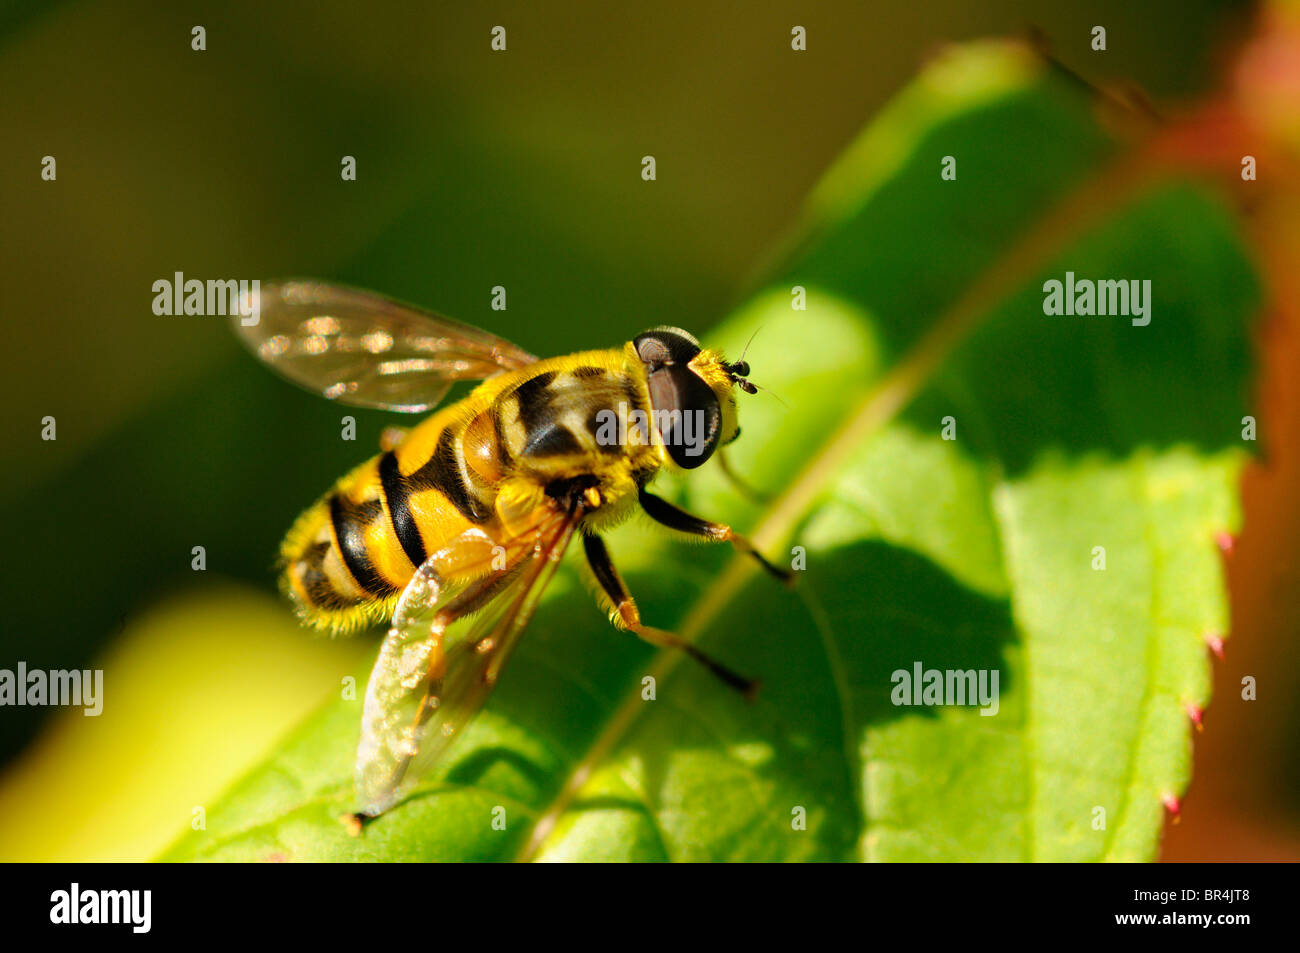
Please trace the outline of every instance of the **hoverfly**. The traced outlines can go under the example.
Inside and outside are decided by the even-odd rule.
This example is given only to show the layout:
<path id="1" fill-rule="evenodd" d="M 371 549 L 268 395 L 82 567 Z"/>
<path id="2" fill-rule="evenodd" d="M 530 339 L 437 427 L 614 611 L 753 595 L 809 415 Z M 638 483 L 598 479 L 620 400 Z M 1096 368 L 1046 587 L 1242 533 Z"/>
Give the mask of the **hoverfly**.
<path id="1" fill-rule="evenodd" d="M 739 691 L 754 684 L 670 632 L 646 626 L 600 535 L 639 508 L 671 530 L 735 545 L 778 578 L 789 579 L 728 526 L 691 515 L 646 489 L 660 470 L 693 470 L 739 434 L 734 389 L 755 393 L 744 359 L 731 364 L 683 330 L 660 326 L 621 347 L 541 360 L 494 335 L 370 293 L 308 280 L 267 284 L 260 289 L 260 321 L 233 323 L 239 336 L 258 358 L 291 382 L 345 404 L 410 413 L 432 410 L 457 380 L 483 380 L 466 398 L 440 409 L 398 438 L 385 434 L 379 454 L 348 473 L 296 521 L 281 546 L 281 583 L 304 623 L 341 633 L 383 619 L 391 622 L 367 686 L 355 772 L 361 815 L 373 817 L 385 811 L 441 756 L 483 705 L 572 539 L 579 536 L 602 603 L 614 624 L 658 646 L 679 647 Z M 465 632 L 448 632 L 453 621 L 475 614 Z"/>

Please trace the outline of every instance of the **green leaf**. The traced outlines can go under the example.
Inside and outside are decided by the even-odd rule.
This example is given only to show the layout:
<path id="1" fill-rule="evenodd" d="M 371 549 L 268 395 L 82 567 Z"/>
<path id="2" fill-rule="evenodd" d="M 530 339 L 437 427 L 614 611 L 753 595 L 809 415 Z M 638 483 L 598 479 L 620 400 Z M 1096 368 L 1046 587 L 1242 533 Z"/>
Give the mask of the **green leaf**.
<path id="1" fill-rule="evenodd" d="M 207 813 L 207 830 L 187 833 L 167 859 L 543 859 L 547 860 L 1150 859 L 1156 852 L 1166 798 L 1183 792 L 1191 769 L 1188 706 L 1205 707 L 1211 685 L 1204 636 L 1227 633 L 1226 599 L 1215 534 L 1236 527 L 1241 426 L 1256 283 L 1230 213 L 1199 185 L 1129 175 L 1126 154 L 1097 127 L 1085 94 L 1015 44 L 985 43 L 950 50 L 868 128 L 816 191 L 802 233 L 776 277 L 709 337 L 735 354 L 757 329 L 749 354 L 755 380 L 775 393 L 746 399 L 734 463 L 754 483 L 779 494 L 766 506 L 742 501 L 712 468 L 664 488 L 692 510 L 748 528 L 764 551 L 806 566 L 792 595 L 728 552 L 670 541 L 637 523 L 613 535 L 610 546 L 649 622 L 678 630 L 765 684 L 751 705 L 675 654 L 658 654 L 609 628 L 566 566 L 487 709 L 443 770 L 355 838 L 344 830 L 360 702 L 331 702 Z M 1069 271 L 1081 277 L 1152 280 L 1152 321 L 1043 314 L 1043 281 Z M 898 705 L 901 675 L 916 668 L 997 674 L 997 705 Z M 955 156 L 957 180 L 940 179 L 940 161 Z M 806 289 L 807 310 L 792 310 L 792 287 Z"/>

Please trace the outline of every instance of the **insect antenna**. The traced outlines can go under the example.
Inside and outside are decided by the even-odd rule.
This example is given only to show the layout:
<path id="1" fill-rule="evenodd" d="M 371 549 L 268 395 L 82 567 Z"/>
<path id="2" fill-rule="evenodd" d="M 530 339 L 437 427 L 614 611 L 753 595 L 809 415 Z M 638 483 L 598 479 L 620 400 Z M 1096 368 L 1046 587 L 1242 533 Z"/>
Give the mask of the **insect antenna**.
<path id="1" fill-rule="evenodd" d="M 770 395 L 780 403 L 787 409 L 789 409 L 789 405 L 772 390 L 769 388 L 749 382 L 756 391 L 761 391 Z"/>
<path id="2" fill-rule="evenodd" d="M 757 334 L 762 330 L 762 326 L 759 326 L 751 335 L 747 342 L 737 363 L 743 363 L 749 348 Z"/>

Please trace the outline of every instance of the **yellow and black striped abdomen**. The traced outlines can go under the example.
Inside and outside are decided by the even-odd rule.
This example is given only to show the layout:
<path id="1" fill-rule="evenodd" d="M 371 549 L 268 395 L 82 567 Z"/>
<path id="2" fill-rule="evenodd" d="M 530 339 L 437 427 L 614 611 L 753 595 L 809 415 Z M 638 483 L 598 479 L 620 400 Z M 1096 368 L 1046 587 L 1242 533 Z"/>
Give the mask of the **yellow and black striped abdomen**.
<path id="1" fill-rule="evenodd" d="M 421 423 L 400 446 L 362 464 L 340 480 L 328 494 L 299 518 L 282 544 L 283 584 L 307 623 L 342 632 L 389 615 L 399 594 L 425 558 L 473 525 L 493 533 L 491 486 L 473 484 L 475 472 L 465 465 L 463 405 L 455 405 Z"/>

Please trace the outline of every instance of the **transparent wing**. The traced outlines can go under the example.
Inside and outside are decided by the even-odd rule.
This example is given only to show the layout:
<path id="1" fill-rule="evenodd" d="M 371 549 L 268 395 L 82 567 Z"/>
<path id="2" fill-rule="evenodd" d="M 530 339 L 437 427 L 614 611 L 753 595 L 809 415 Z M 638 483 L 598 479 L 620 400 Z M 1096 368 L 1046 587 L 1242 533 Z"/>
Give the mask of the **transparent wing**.
<path id="1" fill-rule="evenodd" d="M 240 338 L 258 358 L 292 382 L 321 395 L 354 406 L 420 413 L 436 405 L 455 381 L 481 379 L 533 363 L 538 359 L 495 335 L 371 293 L 319 281 L 295 280 L 262 284 L 255 300 L 241 302 L 243 314 L 234 315 L 232 324 Z"/>
<path id="2" fill-rule="evenodd" d="M 494 550 L 492 541 L 478 529 L 471 529 L 438 553 L 431 555 L 404 590 L 368 684 L 354 775 L 362 813 L 374 817 L 391 807 L 440 758 L 480 710 L 533 613 L 575 531 L 577 517 L 551 511 L 537 525 Z M 471 583 L 449 586 L 440 583 L 450 570 L 460 572 L 494 558 L 500 568 Z M 481 613 L 466 630 L 448 633 L 453 621 L 475 612 Z"/>

